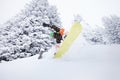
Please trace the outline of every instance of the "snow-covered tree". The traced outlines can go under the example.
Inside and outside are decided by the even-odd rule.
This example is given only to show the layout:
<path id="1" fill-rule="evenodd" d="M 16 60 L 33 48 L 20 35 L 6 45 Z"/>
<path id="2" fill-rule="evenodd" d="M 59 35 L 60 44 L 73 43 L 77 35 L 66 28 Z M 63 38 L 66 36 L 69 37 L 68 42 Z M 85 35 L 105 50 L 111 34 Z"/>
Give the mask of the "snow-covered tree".
<path id="1" fill-rule="evenodd" d="M 78 14 L 79 15 L 74 16 L 74 21 L 77 22 L 75 21 L 80 22 L 81 22 L 82 26 L 82 31 L 81 35 L 82 35 L 84 39 L 85 37 L 86 42 L 88 42 L 90 44 L 104 44 L 105 43 L 103 39 L 103 37 L 104 29 L 98 26 L 95 27 L 97 28 L 93 28 L 87 23 L 86 23 L 84 19 Z"/>
<path id="2" fill-rule="evenodd" d="M 50 24 L 55 25 L 59 27 L 61 27 L 61 22 L 59 18 L 58 13 L 56 15 L 57 9 L 55 6 L 51 6 L 51 8 L 50 6 L 48 10 L 49 14 L 48 12 L 48 17 L 50 20 Z"/>
<path id="3" fill-rule="evenodd" d="M 120 44 L 120 17 L 113 15 L 115 16 L 108 17 L 104 17 L 103 19 L 103 23 L 105 27 L 105 33 L 108 40 L 107 39 L 107 43 L 112 44 Z"/>
<path id="4" fill-rule="evenodd" d="M 18 58 L 22 58 L 32 56 L 37 54 L 41 54 L 47 51 L 56 43 L 54 39 L 48 35 L 51 33 L 52 29 L 48 27 L 45 27 L 41 24 L 45 23 L 52 24 L 50 25 L 55 25 L 59 27 L 61 26 L 60 18 L 59 18 L 56 7 L 51 6 L 49 5 L 47 0 L 34 0 L 29 3 L 31 4 L 27 4 L 26 8 L 19 14 L 12 19 L 11 19 L 4 24 L 4 28 L 3 26 L 0 30 L 0 61 L 4 60 L 5 61 L 10 61 Z"/>
<path id="5" fill-rule="evenodd" d="M 97 28 L 92 28 L 88 23 L 84 23 L 86 22 L 82 19 L 82 23 L 83 27 L 82 35 L 86 40 L 88 42 L 91 44 L 120 44 L 120 17 L 113 15 L 115 16 L 108 17 L 104 17 L 103 20 L 104 28 L 102 28 L 98 26 L 95 27 Z M 80 18 L 78 14 L 76 18 L 75 16 L 75 22 L 76 20 L 79 21 L 81 20 L 81 16 Z"/>
<path id="6" fill-rule="evenodd" d="M 86 28 L 85 32 L 83 32 L 83 35 L 87 42 L 91 44 L 96 44 L 94 45 L 99 44 L 105 44 L 106 42 L 104 40 L 104 29 L 100 27 L 97 27 L 93 29 L 91 27 L 91 30 L 89 26 L 88 25 L 89 30 L 87 29 Z"/>

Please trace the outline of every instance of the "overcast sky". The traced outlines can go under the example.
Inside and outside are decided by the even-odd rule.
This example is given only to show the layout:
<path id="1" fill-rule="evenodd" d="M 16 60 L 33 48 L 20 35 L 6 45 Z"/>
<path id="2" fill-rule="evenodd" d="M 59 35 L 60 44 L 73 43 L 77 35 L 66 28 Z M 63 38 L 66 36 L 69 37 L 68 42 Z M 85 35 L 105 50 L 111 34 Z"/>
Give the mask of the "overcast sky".
<path id="1" fill-rule="evenodd" d="M 80 14 L 85 20 L 87 22 L 92 25 L 101 25 L 101 17 L 104 16 L 108 16 L 112 14 L 119 15 L 120 13 L 120 0 L 48 0 L 52 5 L 56 5 L 60 14 L 62 20 L 63 26 L 70 26 L 72 24 L 73 16 L 73 15 Z M 21 9 L 23 9 L 25 4 L 28 3 L 30 3 L 28 2 L 32 0 L 0 0 L 0 24 L 4 23 L 5 21 L 9 19 L 13 16 L 14 16 L 18 13 L 19 13 Z"/>

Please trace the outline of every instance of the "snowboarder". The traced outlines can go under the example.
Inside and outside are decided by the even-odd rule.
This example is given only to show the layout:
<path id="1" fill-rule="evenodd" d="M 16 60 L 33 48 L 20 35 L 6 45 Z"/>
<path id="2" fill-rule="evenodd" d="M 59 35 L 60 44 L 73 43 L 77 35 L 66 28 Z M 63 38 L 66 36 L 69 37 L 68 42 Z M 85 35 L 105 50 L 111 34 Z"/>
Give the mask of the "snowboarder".
<path id="1" fill-rule="evenodd" d="M 50 36 L 56 39 L 56 43 L 61 43 L 61 40 L 63 40 L 64 31 L 66 31 L 62 28 L 57 27 L 54 25 L 52 25 L 44 23 L 43 24 L 44 27 L 49 27 L 55 31 L 56 32 L 52 32 L 51 31 Z"/>
<path id="2" fill-rule="evenodd" d="M 67 35 L 66 33 L 65 35 L 65 31 L 64 28 L 60 28 L 55 26 L 56 25 L 52 25 L 44 23 L 43 24 L 44 27 L 49 27 L 55 31 L 53 32 L 52 33 L 51 31 L 50 36 L 56 39 L 56 47 L 55 45 L 56 51 L 59 49 L 62 39 L 63 41 Z"/>

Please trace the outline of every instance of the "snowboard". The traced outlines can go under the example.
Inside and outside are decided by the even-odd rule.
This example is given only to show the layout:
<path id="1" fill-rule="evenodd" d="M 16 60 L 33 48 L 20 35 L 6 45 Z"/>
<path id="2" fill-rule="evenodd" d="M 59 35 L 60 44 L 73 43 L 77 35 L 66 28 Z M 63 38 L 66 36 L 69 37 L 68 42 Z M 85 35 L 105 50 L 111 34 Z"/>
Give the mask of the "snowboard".
<path id="1" fill-rule="evenodd" d="M 62 57 L 62 55 L 66 53 L 69 49 L 72 44 L 79 35 L 82 30 L 82 27 L 80 23 L 78 22 L 74 22 L 74 23 L 71 28 L 68 34 L 67 35 L 67 36 L 64 40 L 60 47 L 56 53 L 53 58 L 58 58 Z"/>

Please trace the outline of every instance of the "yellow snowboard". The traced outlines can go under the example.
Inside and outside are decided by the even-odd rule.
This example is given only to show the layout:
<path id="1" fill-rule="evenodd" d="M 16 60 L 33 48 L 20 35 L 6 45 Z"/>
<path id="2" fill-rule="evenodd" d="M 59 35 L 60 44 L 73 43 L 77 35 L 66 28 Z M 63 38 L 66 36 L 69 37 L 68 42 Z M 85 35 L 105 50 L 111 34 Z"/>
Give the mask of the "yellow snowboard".
<path id="1" fill-rule="evenodd" d="M 62 57 L 62 55 L 66 53 L 74 41 L 79 35 L 82 30 L 82 27 L 80 23 L 79 22 L 75 22 L 71 28 L 67 36 L 63 42 L 61 46 L 57 52 L 54 56 L 54 58 L 58 58 Z"/>

